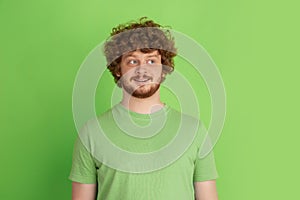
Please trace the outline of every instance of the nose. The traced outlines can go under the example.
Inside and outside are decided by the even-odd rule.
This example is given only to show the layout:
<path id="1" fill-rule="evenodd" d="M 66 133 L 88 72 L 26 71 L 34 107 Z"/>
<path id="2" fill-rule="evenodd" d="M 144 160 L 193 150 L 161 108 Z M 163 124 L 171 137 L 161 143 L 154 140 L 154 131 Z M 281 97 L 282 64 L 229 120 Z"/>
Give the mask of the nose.
<path id="1" fill-rule="evenodd" d="M 137 66 L 135 70 L 135 73 L 139 75 L 142 75 L 147 74 L 147 70 L 145 66 L 141 65 L 143 66 Z"/>

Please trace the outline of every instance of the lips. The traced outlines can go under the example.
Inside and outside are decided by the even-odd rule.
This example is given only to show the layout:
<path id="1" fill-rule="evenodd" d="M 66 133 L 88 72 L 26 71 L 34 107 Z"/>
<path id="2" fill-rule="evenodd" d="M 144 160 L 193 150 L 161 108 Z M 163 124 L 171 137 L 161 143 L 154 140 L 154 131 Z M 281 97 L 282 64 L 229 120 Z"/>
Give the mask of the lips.
<path id="1" fill-rule="evenodd" d="M 149 78 L 147 79 L 133 79 L 134 81 L 144 83 L 142 82 L 146 82 L 152 79 Z"/>
<path id="2" fill-rule="evenodd" d="M 152 78 L 149 76 L 145 76 L 139 77 L 141 76 L 137 76 L 133 77 L 129 80 L 134 81 L 141 84 L 144 83 L 149 82 L 147 81 L 152 81 Z"/>

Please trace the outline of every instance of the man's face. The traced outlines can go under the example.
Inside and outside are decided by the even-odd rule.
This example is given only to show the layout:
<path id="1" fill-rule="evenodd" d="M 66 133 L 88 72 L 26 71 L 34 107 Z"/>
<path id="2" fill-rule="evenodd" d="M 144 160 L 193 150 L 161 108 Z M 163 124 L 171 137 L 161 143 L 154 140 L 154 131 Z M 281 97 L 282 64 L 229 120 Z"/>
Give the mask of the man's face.
<path id="1" fill-rule="evenodd" d="M 140 98 L 146 98 L 152 96 L 159 88 L 161 81 L 162 72 L 161 57 L 157 50 L 150 53 L 144 53 L 140 51 L 135 51 L 127 53 L 122 56 L 122 59 L 120 64 L 121 68 L 121 84 L 125 91 L 135 97 Z"/>

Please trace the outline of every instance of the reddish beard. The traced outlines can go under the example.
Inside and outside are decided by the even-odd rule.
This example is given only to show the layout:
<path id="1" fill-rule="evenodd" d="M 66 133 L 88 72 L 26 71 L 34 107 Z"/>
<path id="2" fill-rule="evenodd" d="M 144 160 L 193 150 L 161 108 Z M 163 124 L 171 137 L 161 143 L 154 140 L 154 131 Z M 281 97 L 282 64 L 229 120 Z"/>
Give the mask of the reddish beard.
<path id="1" fill-rule="evenodd" d="M 160 85 L 160 84 L 155 83 L 151 83 L 151 84 L 139 86 L 136 90 L 133 91 L 131 95 L 134 97 L 139 98 L 147 98 L 151 96 L 159 89 Z M 148 91 L 144 92 L 140 91 L 144 89 L 144 87 L 149 87 L 151 88 L 146 90 Z"/>
<path id="2" fill-rule="evenodd" d="M 132 96 L 138 98 L 147 98 L 151 96 L 159 89 L 160 85 L 160 83 L 153 83 L 153 82 L 135 87 L 135 88 L 122 79 L 120 79 L 121 83 L 123 89 Z M 145 75 L 141 77 L 140 76 L 136 76 L 129 78 L 130 82 L 135 80 L 139 80 L 143 79 L 145 80 L 149 79 L 151 82 L 153 79 L 153 78 L 149 76 Z"/>

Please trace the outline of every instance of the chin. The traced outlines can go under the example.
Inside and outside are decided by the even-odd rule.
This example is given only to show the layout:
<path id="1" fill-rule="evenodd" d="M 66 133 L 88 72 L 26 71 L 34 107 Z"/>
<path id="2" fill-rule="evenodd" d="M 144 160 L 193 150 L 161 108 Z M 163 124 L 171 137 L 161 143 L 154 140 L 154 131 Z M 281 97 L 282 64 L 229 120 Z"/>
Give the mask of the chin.
<path id="1" fill-rule="evenodd" d="M 152 96 L 157 92 L 160 86 L 160 84 L 156 84 L 152 86 L 151 85 L 149 89 L 147 88 L 148 89 L 143 88 L 144 86 L 141 88 L 136 89 L 131 95 L 134 97 L 138 98 L 142 98 L 142 99 L 151 97 Z"/>

